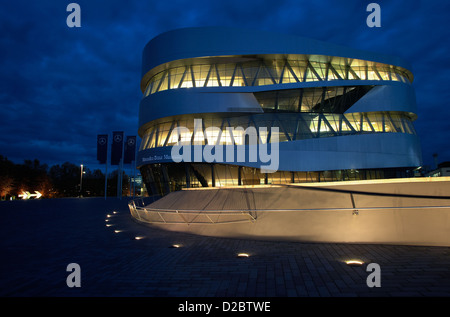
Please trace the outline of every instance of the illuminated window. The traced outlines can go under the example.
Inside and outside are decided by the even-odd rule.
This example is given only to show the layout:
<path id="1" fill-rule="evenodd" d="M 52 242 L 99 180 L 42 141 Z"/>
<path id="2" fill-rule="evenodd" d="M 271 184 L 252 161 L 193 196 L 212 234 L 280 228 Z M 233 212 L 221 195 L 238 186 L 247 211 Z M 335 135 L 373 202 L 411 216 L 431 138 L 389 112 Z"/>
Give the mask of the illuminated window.
<path id="1" fill-rule="evenodd" d="M 343 80 L 383 80 L 398 81 L 409 83 L 407 71 L 399 67 L 378 63 L 356 60 L 347 61 L 339 58 L 329 62 L 327 56 L 312 56 L 314 60 L 308 61 L 308 56 L 304 55 L 293 56 L 286 60 L 273 57 L 266 55 L 263 59 L 241 63 L 207 63 L 203 58 L 200 64 L 195 64 L 196 60 L 189 62 L 193 65 L 171 67 L 169 62 L 166 70 L 155 74 L 149 81 L 144 92 L 144 96 L 169 89 L 198 87 L 243 86 L 257 86 L 303 82 Z"/>

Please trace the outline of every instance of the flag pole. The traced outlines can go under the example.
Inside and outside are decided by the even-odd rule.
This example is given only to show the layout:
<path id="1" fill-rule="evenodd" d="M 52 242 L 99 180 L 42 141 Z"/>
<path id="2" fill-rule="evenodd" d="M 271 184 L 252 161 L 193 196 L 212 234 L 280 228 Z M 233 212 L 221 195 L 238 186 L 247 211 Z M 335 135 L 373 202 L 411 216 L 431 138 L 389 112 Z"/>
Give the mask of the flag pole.
<path id="1" fill-rule="evenodd" d="M 122 176 L 123 172 L 124 156 L 124 136 L 123 134 L 122 141 L 122 153 L 120 163 L 120 178 L 118 180 L 120 179 L 119 196 L 120 201 L 122 199 L 122 195 L 123 175 Z"/>
<path id="2" fill-rule="evenodd" d="M 135 142 L 135 150 L 134 161 L 133 178 L 134 179 L 133 182 L 133 200 L 135 197 L 135 192 L 136 176 L 136 166 L 137 150 L 137 142 Z"/>
<path id="3" fill-rule="evenodd" d="M 106 151 L 107 155 L 105 166 L 105 191 L 104 189 L 105 201 L 107 198 L 107 169 L 108 165 L 109 149 L 109 142 L 107 137 L 107 143 L 106 141 L 107 147 Z M 109 133 L 108 136 L 109 138 Z"/>

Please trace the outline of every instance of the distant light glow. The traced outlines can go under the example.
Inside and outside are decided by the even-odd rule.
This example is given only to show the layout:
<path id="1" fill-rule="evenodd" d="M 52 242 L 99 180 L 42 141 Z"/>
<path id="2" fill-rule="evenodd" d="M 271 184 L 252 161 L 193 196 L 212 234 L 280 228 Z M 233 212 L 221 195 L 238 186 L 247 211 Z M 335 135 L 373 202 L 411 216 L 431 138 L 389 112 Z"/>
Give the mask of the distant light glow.
<path id="1" fill-rule="evenodd" d="M 114 230 L 115 233 L 119 233 L 123 231 L 124 230 Z"/>
<path id="2" fill-rule="evenodd" d="M 247 253 L 238 253 L 238 255 L 236 256 L 241 257 L 249 257 L 249 254 Z"/>
<path id="3" fill-rule="evenodd" d="M 138 240 L 140 240 L 144 238 L 144 236 L 137 236 L 133 239 Z"/>
<path id="4" fill-rule="evenodd" d="M 182 246 L 179 244 L 174 244 L 173 243 L 172 248 L 179 248 Z"/>

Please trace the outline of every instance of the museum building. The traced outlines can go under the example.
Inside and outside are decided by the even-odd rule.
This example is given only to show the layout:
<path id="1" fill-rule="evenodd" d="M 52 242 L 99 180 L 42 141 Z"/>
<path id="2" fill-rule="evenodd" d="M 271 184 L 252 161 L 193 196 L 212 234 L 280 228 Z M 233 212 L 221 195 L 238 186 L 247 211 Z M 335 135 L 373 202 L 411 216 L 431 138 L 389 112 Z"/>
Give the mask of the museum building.
<path id="1" fill-rule="evenodd" d="M 420 145 L 413 123 L 416 118 L 416 103 L 411 66 L 398 57 L 363 51 L 306 38 L 275 33 L 233 28 L 206 27 L 178 29 L 161 34 L 148 42 L 143 51 L 141 89 L 143 93 L 139 108 L 139 134 L 141 141 L 137 159 L 137 164 L 150 195 L 163 195 L 183 188 L 319 182 L 406 177 L 422 164 Z M 193 154 L 197 148 L 217 155 L 221 146 L 224 153 L 230 148 L 235 150 L 232 159 L 211 160 L 203 155 L 180 161 L 174 157 L 174 147 L 184 146 L 183 153 L 191 146 Z M 252 149 L 266 146 L 276 164 L 273 170 L 264 169 L 265 162 L 260 156 L 251 160 Z M 235 159 L 240 148 L 246 151 L 243 159 Z"/>

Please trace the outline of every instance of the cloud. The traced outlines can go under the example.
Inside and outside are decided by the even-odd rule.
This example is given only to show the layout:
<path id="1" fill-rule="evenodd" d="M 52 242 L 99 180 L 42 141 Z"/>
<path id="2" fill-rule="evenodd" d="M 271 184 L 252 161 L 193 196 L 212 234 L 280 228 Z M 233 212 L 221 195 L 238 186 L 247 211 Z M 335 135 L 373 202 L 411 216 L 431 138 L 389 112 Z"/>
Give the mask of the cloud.
<path id="1" fill-rule="evenodd" d="M 142 51 L 146 43 L 156 35 L 175 28 L 197 26 L 231 26 L 265 30 L 304 36 L 361 49 L 400 56 L 413 65 L 419 119 L 416 126 L 422 140 L 425 158 L 431 160 L 432 153 L 438 152 L 443 160 L 450 160 L 450 151 L 446 145 L 449 135 L 446 101 L 450 95 L 444 84 L 448 71 L 449 29 L 444 27 L 447 23 L 450 4 L 434 1 L 380 1 L 382 28 L 368 28 L 365 21 L 368 14 L 365 9 L 367 3 L 355 0 L 333 1 L 264 0 L 260 1 L 187 1 L 183 0 L 165 1 L 75 1 L 81 5 L 82 28 L 68 28 L 66 24 L 66 6 L 71 1 L 18 1 L 4 3 L 0 12 L 0 68 L 2 79 L 0 86 L 0 138 L 1 154 L 18 162 L 35 157 L 50 164 L 68 161 L 96 164 L 95 145 L 97 134 L 123 129 L 127 135 L 137 135 L 138 107 L 141 96 L 140 85 Z"/>

